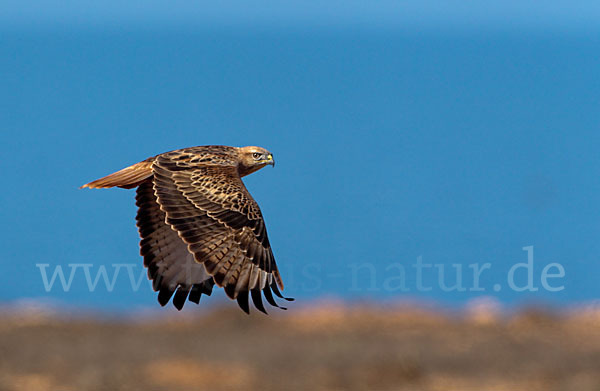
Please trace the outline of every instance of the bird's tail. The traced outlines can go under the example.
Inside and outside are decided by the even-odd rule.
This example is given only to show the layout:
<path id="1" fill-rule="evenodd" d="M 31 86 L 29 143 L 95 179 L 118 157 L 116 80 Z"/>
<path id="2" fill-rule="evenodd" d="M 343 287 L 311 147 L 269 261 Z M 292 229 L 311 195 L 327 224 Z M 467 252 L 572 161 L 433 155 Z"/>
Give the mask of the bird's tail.
<path id="1" fill-rule="evenodd" d="M 80 188 L 89 188 L 93 189 L 98 188 L 105 188 L 118 187 L 128 189 L 137 187 L 139 184 L 152 175 L 152 162 L 154 161 L 154 157 L 152 157 L 104 177 L 81 186 Z"/>

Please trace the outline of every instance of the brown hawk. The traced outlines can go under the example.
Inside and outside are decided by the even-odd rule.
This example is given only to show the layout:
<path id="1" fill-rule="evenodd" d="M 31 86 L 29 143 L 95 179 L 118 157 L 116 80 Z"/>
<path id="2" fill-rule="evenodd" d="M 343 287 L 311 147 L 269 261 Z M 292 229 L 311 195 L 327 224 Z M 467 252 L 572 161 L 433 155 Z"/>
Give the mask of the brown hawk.
<path id="1" fill-rule="evenodd" d="M 187 299 L 198 304 L 202 294 L 210 295 L 215 284 L 224 289 L 228 297 L 236 300 L 245 313 L 249 313 L 249 296 L 257 309 L 266 313 L 262 300 L 263 294 L 269 304 L 282 308 L 274 301 L 273 294 L 288 301 L 293 299 L 282 297 L 283 284 L 271 248 L 262 214 L 258 205 L 246 188 L 241 178 L 268 165 L 274 165 L 273 155 L 264 148 L 250 146 L 241 148 L 225 146 L 198 146 L 168 152 L 155 156 L 85 185 L 81 188 L 103 188 L 118 187 L 128 189 L 137 187 L 136 204 L 139 208 L 136 219 L 141 238 L 140 246 L 148 276 L 153 282 L 153 289 L 158 292 L 158 301 L 163 307 L 173 296 L 173 304 L 180 311 Z"/>

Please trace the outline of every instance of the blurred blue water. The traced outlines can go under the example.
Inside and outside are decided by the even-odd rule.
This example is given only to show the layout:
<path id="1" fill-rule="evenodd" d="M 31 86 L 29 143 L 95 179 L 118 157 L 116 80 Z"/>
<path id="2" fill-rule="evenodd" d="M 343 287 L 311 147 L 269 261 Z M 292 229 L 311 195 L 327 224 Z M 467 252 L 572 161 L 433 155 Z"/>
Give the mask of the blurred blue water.
<path id="1" fill-rule="evenodd" d="M 482 295 L 491 295 L 510 305 L 537 299 L 562 304 L 597 299 L 600 247 L 599 176 L 600 116 L 600 39 L 592 34 L 407 32 L 246 30 L 209 29 L 190 31 L 64 31 L 4 31 L 0 37 L 0 122 L 3 153 L 2 218 L 0 300 L 48 297 L 78 305 L 107 308 L 156 305 L 149 285 L 134 293 L 125 274 L 118 278 L 113 293 L 100 286 L 90 294 L 82 274 L 76 275 L 69 293 L 57 288 L 46 293 L 37 263 L 55 265 L 134 263 L 141 269 L 132 190 L 80 191 L 77 186 L 155 154 L 186 146 L 212 144 L 265 146 L 274 152 L 278 166 L 247 177 L 247 186 L 261 205 L 288 294 L 302 299 L 330 295 L 353 299 L 422 298 L 455 305 Z M 528 260 L 523 246 L 535 246 L 535 283 L 538 287 L 543 266 L 558 261 L 565 269 L 562 292 L 514 292 L 506 287 L 507 270 L 514 264 Z M 452 284 L 451 264 L 463 264 L 465 286 L 473 285 L 468 264 L 489 262 L 492 268 L 480 277 L 484 291 L 446 292 L 437 286 L 437 274 L 427 271 L 423 281 L 434 289 L 418 293 L 415 272 L 410 268 L 421 255 L 424 263 L 445 264 L 447 283 Z M 399 275 L 392 264 L 405 265 L 407 292 L 400 292 L 389 278 Z"/>

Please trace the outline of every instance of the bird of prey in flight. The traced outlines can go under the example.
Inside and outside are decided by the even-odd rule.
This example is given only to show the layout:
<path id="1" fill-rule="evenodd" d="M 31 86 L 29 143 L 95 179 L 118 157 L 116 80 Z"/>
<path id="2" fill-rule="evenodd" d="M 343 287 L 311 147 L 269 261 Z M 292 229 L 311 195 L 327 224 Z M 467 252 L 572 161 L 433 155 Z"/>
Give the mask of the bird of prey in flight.
<path id="1" fill-rule="evenodd" d="M 288 300 L 293 300 L 282 296 L 283 283 L 272 252 L 262 214 L 258 205 L 246 188 L 241 178 L 266 166 L 275 164 L 272 153 L 261 147 L 199 146 L 162 153 L 82 186 L 82 188 L 136 188 L 137 224 L 141 238 L 140 251 L 154 290 L 158 292 L 158 301 L 163 307 L 173 297 L 173 305 L 180 311 L 187 300 L 198 304 L 202 294 L 210 295 L 215 284 L 224 289 L 228 297 L 235 300 L 245 312 L 249 314 L 249 297 L 257 309 L 266 314 L 262 294 L 270 305 L 279 307 L 272 295 Z"/>

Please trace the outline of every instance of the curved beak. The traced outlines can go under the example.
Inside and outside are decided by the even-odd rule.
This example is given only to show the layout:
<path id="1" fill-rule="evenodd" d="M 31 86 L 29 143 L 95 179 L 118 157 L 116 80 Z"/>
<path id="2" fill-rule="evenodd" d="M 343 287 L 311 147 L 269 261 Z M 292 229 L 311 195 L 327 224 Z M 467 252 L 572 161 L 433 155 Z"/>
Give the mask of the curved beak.
<path id="1" fill-rule="evenodd" d="M 273 158 L 273 156 L 274 155 L 271 154 L 267 155 L 267 157 L 266 164 L 271 165 L 274 167 L 275 166 L 275 162 Z"/>

